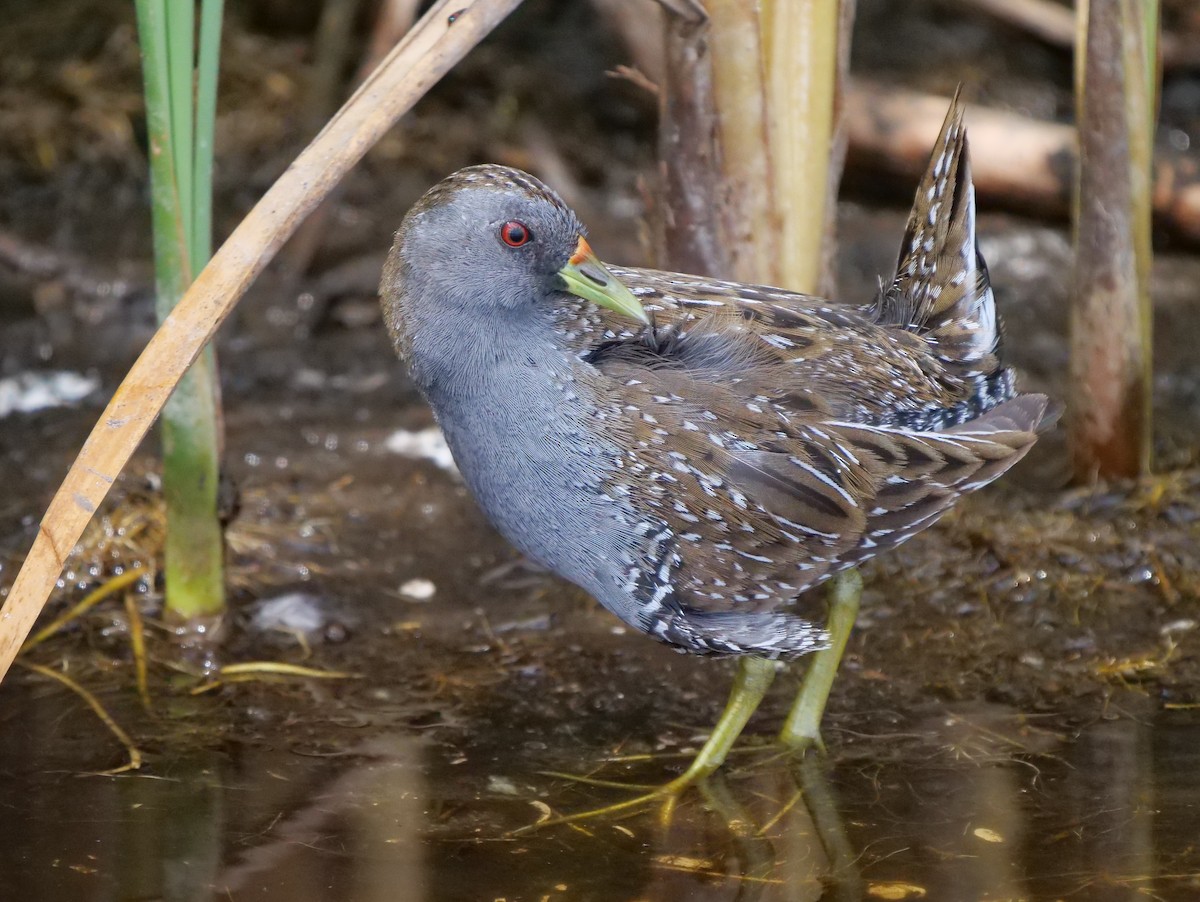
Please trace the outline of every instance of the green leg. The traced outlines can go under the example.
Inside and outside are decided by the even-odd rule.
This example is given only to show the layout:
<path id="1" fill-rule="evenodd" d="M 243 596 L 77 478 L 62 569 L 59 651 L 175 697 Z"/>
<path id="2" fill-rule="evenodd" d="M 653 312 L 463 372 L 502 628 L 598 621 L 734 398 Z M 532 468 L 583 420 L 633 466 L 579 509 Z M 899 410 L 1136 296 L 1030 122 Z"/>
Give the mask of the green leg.
<path id="1" fill-rule="evenodd" d="M 814 745 L 822 747 L 819 729 L 824 710 L 848 639 L 856 619 L 861 597 L 862 578 L 854 568 L 836 576 L 832 583 L 828 629 L 832 645 L 814 655 L 803 680 L 800 691 L 790 711 L 779 736 L 780 743 L 800 749 Z"/>
<path id="2" fill-rule="evenodd" d="M 668 787 L 678 783 L 681 787 L 711 774 L 723 764 L 729 752 L 744 729 L 749 719 L 760 704 L 775 675 L 776 667 L 774 662 L 759 657 L 744 656 L 739 658 L 738 668 L 727 704 L 712 733 L 687 770 Z"/>

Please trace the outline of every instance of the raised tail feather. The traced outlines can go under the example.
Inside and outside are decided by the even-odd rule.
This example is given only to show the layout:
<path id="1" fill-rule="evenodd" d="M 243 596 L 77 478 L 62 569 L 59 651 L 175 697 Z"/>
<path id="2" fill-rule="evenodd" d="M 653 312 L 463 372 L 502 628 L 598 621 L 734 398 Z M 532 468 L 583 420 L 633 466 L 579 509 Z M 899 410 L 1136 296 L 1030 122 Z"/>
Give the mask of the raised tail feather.
<path id="1" fill-rule="evenodd" d="M 938 357 L 962 377 L 988 376 L 999 370 L 999 328 L 986 265 L 976 243 L 976 209 L 962 105 L 956 92 L 925 173 L 919 185 L 901 247 L 894 280 L 877 301 L 877 321 L 918 331 L 933 347 Z"/>

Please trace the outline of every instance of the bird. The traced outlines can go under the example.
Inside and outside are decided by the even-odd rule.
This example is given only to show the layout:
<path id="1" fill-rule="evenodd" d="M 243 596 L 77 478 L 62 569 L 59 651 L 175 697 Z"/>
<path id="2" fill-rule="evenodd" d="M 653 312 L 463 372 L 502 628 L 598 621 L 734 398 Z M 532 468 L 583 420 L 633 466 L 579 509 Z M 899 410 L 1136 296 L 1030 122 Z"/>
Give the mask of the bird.
<path id="1" fill-rule="evenodd" d="M 862 303 L 835 302 L 779 288 L 603 263 L 591 248 L 582 221 L 553 190 L 526 172 L 490 163 L 461 169 L 430 188 L 404 216 L 385 264 L 380 290 L 385 324 L 396 350 L 438 421 L 464 480 L 487 517 L 521 553 L 581 588 L 627 625 L 683 653 L 738 657 L 731 697 L 712 734 L 687 770 L 661 790 L 672 793 L 716 771 L 757 707 L 782 662 L 817 653 L 780 737 L 800 749 L 820 742 L 819 724 L 860 598 L 857 566 L 929 527 L 960 498 L 996 480 L 1027 453 L 1047 415 L 1047 397 L 1018 392 L 1013 370 L 1003 364 L 1001 326 L 986 265 L 976 239 L 976 206 L 962 106 L 955 97 L 918 188 L 891 281 Z M 827 623 L 814 621 L 799 603 L 807 591 L 829 580 L 833 586 Z"/>

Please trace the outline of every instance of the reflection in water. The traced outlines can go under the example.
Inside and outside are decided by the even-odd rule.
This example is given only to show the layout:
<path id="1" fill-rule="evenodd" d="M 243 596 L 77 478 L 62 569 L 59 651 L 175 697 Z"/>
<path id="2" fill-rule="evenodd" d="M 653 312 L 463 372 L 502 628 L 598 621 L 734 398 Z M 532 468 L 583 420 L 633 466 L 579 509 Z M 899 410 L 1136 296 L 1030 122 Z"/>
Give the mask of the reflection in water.
<path id="1" fill-rule="evenodd" d="M 267 787 L 263 797 L 255 797 L 256 786 L 247 787 L 250 794 L 246 800 L 267 822 L 261 830 L 240 835 L 230 865 L 212 883 L 220 898 L 315 902 L 340 898 L 360 902 L 394 902 L 399 898 L 421 902 L 426 899 L 421 837 L 426 806 L 419 744 L 415 739 L 392 734 L 376 740 L 356 751 L 357 764 L 316 787 L 307 784 L 323 769 L 320 758 L 308 759 L 315 773 L 284 776 L 268 761 L 260 762 L 286 787 Z M 296 792 L 302 793 L 302 803 L 296 806 Z"/>
<path id="2" fill-rule="evenodd" d="M 1071 760 L 1078 772 L 1055 786 L 1062 795 L 1055 810 L 1047 813 L 1042 825 L 1051 840 L 1041 852 L 1049 855 L 1047 885 L 1063 892 L 1085 886 L 1088 899 L 1113 900 L 1156 898 L 1160 890 L 1170 892 L 1170 886 L 1157 886 L 1158 869 L 1153 844 L 1155 812 L 1155 772 L 1146 764 L 1153 763 L 1150 729 L 1133 719 L 1099 723 L 1080 737 Z M 1191 821 L 1173 825 L 1189 834 L 1191 844 L 1200 838 L 1200 821 L 1194 808 Z M 1192 892 L 1200 889 L 1193 861 Z M 1195 746 L 1189 767 L 1196 769 Z"/>
<path id="3" fill-rule="evenodd" d="M 827 885 L 835 882 L 835 861 L 829 850 L 844 842 L 838 821 L 828 826 L 834 835 L 826 838 L 814 817 L 812 801 L 829 797 L 821 769 L 778 766 L 732 785 L 719 775 L 698 789 L 697 810 L 685 809 L 659 832 L 654 843 L 652 879 L 641 897 L 648 899 L 734 900 L 749 902 L 782 899 L 806 902 L 822 898 Z M 774 810 L 765 820 L 761 814 Z"/>
<path id="4" fill-rule="evenodd" d="M 121 899 L 161 899 L 165 902 L 204 902 L 212 897 L 210 888 L 221 863 L 226 825 L 223 814 L 227 798 L 220 779 L 221 761 L 217 754 L 203 753 L 180 759 L 160 781 L 138 778 L 116 780 L 114 799 L 117 812 L 125 813 L 113 833 L 116 867 L 113 875 Z"/>
<path id="5" fill-rule="evenodd" d="M 907 739 L 866 739 L 844 745 L 836 758 L 790 760 L 769 749 L 741 753 L 730 773 L 683 797 L 666 826 L 652 809 L 621 820 L 597 820 L 513 837 L 511 827 L 536 817 L 537 804 L 561 811 L 605 801 L 613 791 L 549 780 L 524 751 L 481 757 L 487 765 L 441 758 L 438 746 L 400 733 L 383 734 L 349 754 L 317 755 L 239 747 L 153 763 L 153 771 L 116 777 L 74 776 L 80 768 L 60 760 L 48 771 L 29 773 L 27 750 L 52 748 L 68 720 L 41 698 L 27 713 L 30 732 L 6 731 L 0 744 L 0 878 L 7 898 L 47 900 L 265 900 L 269 902 L 431 902 L 435 900 L 585 900 L 801 902 L 889 899 L 1191 899 L 1200 897 L 1200 719 L 1190 712 L 1163 716 L 1152 726 L 1128 717 L 1097 723 L 1076 736 L 1035 728 L 1027 718 L 993 706 L 940 712 L 906 732 Z"/>

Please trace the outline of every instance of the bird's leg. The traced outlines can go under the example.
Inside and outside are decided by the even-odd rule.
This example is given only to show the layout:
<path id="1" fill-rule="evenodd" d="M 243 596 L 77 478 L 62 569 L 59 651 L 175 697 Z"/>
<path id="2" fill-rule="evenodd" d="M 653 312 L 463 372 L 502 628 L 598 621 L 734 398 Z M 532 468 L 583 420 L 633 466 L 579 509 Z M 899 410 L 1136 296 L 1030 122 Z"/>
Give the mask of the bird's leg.
<path id="1" fill-rule="evenodd" d="M 823 747 L 819 729 L 825 707 L 846 645 L 858 613 L 863 579 L 855 568 L 837 575 L 831 585 L 830 609 L 827 625 L 831 646 L 815 654 L 803 679 L 799 693 L 789 712 L 779 736 L 780 742 L 795 749 L 804 749 L 814 745 Z"/>
<path id="2" fill-rule="evenodd" d="M 617 813 L 665 799 L 670 806 L 673 797 L 692 784 L 709 776 L 721 766 L 749 719 L 760 704 L 775 675 L 776 667 L 775 662 L 760 657 L 744 656 L 739 658 L 737 671 L 727 704 L 708 739 L 684 773 L 665 784 L 637 797 L 608 806 L 538 822 L 534 827 L 547 826 Z M 670 819 L 670 807 L 664 810 L 664 820 Z"/>
<path id="3" fill-rule="evenodd" d="M 750 656 L 741 656 L 738 662 L 738 668 L 728 701 L 722 714 L 707 741 L 686 771 L 672 783 L 681 782 L 680 787 L 708 776 L 721 766 L 751 716 L 759 706 L 776 673 L 776 663 L 767 659 Z"/>

